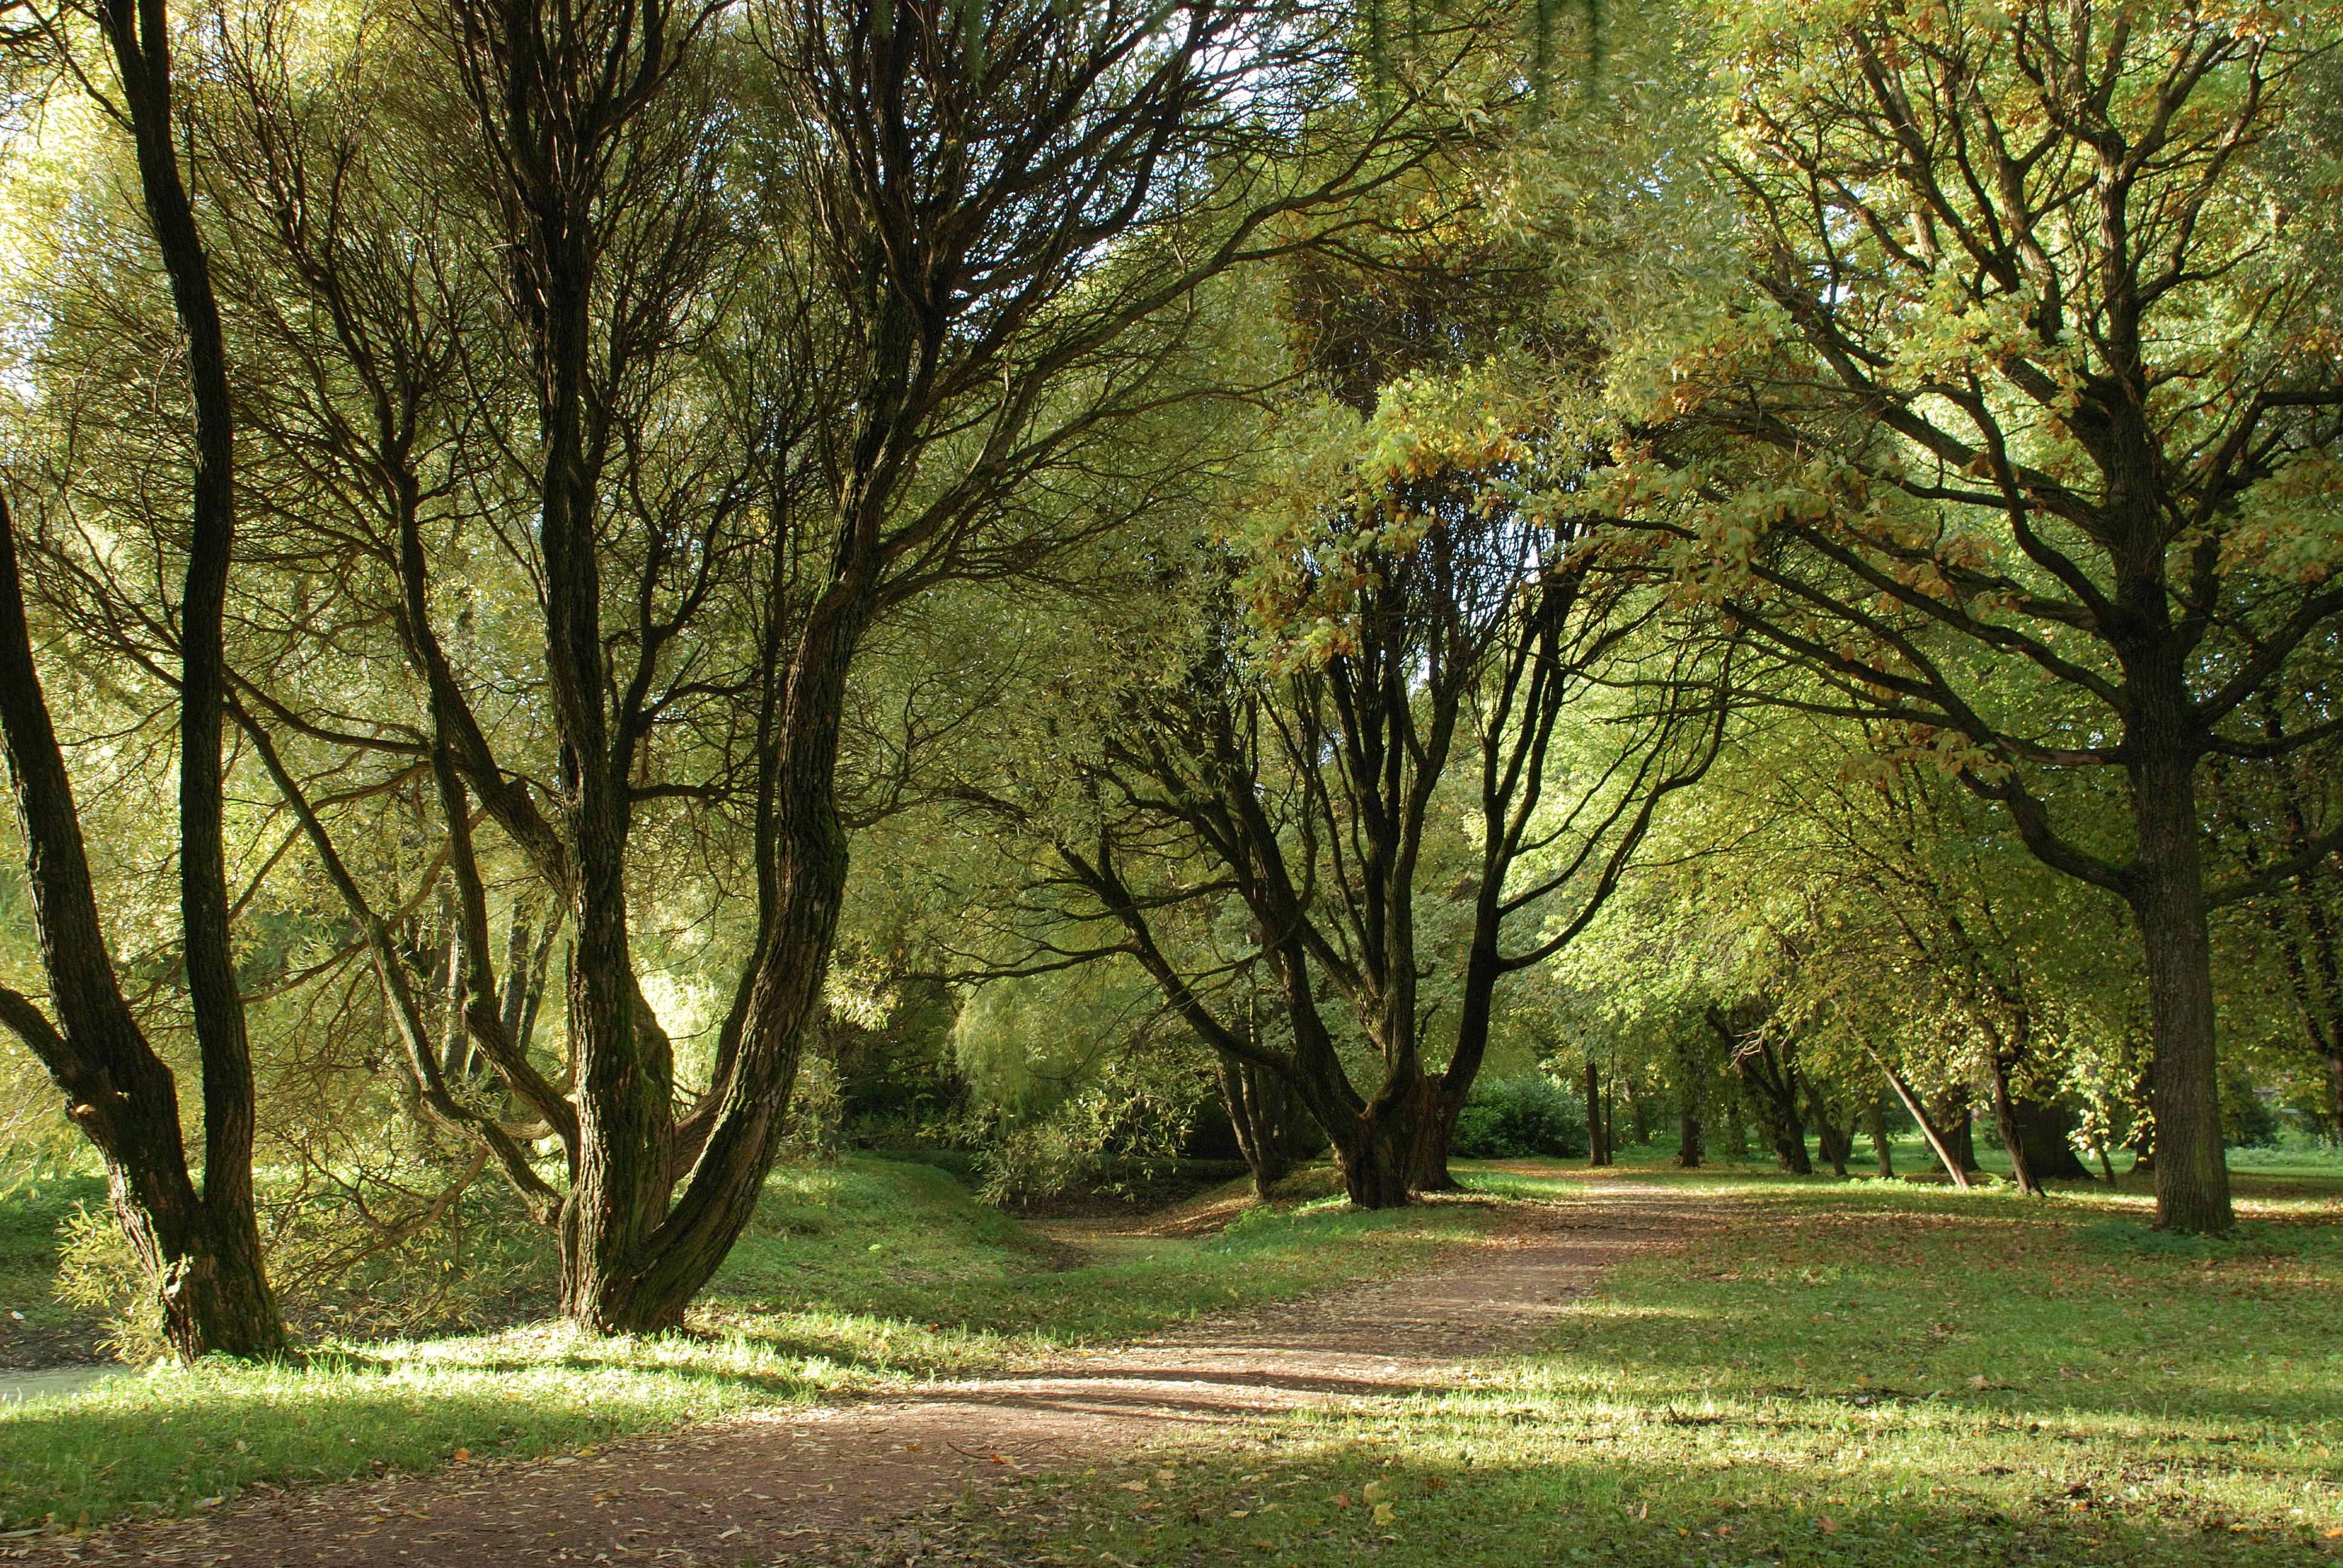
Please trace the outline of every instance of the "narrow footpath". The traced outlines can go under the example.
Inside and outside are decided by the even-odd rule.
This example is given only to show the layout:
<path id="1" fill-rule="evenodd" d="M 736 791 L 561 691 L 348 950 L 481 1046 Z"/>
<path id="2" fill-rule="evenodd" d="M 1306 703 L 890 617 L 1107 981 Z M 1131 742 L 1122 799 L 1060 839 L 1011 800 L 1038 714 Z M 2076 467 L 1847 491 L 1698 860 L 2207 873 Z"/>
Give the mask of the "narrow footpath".
<path id="1" fill-rule="evenodd" d="M 1725 1201 L 1695 1191 L 1591 1178 L 1575 1183 L 1568 1199 L 1520 1204 L 1495 1235 L 1448 1266 L 1312 1298 L 1185 1322 L 1156 1338 L 994 1378 L 923 1384 L 898 1397 L 847 1405 L 769 1411 L 609 1445 L 589 1456 L 456 1467 L 428 1475 L 246 1498 L 214 1514 L 26 1546 L 26 1560 L 238 1565 L 329 1563 L 347 1568 L 485 1568 L 544 1563 L 741 1564 L 836 1547 L 982 1487 L 1123 1453 L 1222 1441 L 1266 1413 L 1466 1385 L 1488 1358 L 1525 1350 L 1614 1263 L 1724 1222 Z"/>

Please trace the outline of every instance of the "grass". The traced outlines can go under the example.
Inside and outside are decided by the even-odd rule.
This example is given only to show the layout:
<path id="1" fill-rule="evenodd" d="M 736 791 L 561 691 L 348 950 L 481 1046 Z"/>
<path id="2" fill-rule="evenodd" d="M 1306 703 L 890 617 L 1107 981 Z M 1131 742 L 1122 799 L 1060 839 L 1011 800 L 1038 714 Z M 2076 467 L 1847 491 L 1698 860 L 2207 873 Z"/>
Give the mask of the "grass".
<path id="1" fill-rule="evenodd" d="M 327 1346 L 304 1364 L 162 1366 L 65 1398 L 0 1412 L 0 1530 L 68 1528 L 209 1506 L 246 1488 L 424 1472 L 447 1463 L 560 1452 L 739 1411 L 866 1391 L 914 1376 L 980 1371 L 1026 1356 L 1144 1332 L 1210 1306 L 1268 1299 L 1419 1266 L 1470 1233 L 1486 1211 L 1460 1208 L 1364 1216 L 1325 1202 L 1252 1213 L 1218 1237 L 1069 1270 L 1067 1254 L 973 1201 L 948 1173 L 922 1165 L 851 1159 L 833 1167 L 782 1171 L 686 1336 L 603 1342 L 547 1325 L 453 1340 Z"/>
<path id="2" fill-rule="evenodd" d="M 2138 1195 L 2068 1195 L 2039 1202 L 1880 1183 L 1827 1184 L 1712 1175 L 1701 1181 L 1742 1207 L 1735 1223 L 1677 1254 L 1633 1261 L 1577 1306 L 1545 1346 L 1462 1392 L 1266 1420 L 1233 1446 L 1154 1454 L 1061 1487 L 1062 1523 L 1024 1544 L 1027 1558 L 1126 1563 L 1451 1564 L 1600 1563 L 1625 1568 L 1745 1568 L 1748 1564 L 2270 1564 L 2325 1562 L 2343 1553 L 2343 1344 L 2336 1335 L 2343 1263 L 2332 1199 L 2266 1198 L 2242 1241 L 2170 1244 L 2145 1231 Z M 1547 1184 L 1513 1175 L 1476 1182 L 1528 1197 Z"/>
<path id="3" fill-rule="evenodd" d="M 0 1364 L 26 1365 L 86 1358 L 101 1332 L 84 1316 L 58 1301 L 53 1288 L 57 1267 L 58 1226 L 78 1202 L 99 1211 L 106 1205 L 106 1183 L 96 1177 L 75 1177 L 30 1183 L 0 1196 Z"/>

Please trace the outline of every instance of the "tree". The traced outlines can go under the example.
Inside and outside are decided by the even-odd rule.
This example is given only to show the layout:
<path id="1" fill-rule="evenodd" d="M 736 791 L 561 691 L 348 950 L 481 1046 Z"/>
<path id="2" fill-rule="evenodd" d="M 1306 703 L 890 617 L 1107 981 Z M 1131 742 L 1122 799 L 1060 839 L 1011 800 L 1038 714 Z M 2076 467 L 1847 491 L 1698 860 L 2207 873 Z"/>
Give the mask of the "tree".
<path id="1" fill-rule="evenodd" d="M 411 30 L 311 40 L 338 70 L 311 71 L 274 12 L 226 30 L 213 166 L 241 264 L 233 324 L 306 372 L 247 392 L 265 417 L 279 565 L 305 614 L 284 617 L 257 585 L 232 710 L 367 946 L 426 1113 L 482 1143 L 562 1243 L 566 1311 L 601 1330 L 671 1326 L 757 1201 L 837 929 L 852 818 L 838 789 L 853 669 L 874 632 L 946 584 L 1045 578 L 1077 545 L 1121 527 L 1156 477 L 1121 449 L 1131 426 L 1216 395 L 1185 353 L 1202 289 L 1232 270 L 1324 242 L 1356 200 L 1403 176 L 1447 134 L 1414 105 L 1360 103 L 1341 19 L 1236 5 L 1180 8 L 778 5 L 747 15 L 660 4 L 456 8 Z M 398 953 L 386 896 L 347 846 L 367 820 L 324 796 L 319 780 L 355 769 L 422 774 L 448 843 L 475 1080 L 454 1074 Z M 636 917 L 660 823 L 740 868 L 725 890 L 744 918 L 709 1081 L 679 1085 L 673 1049 L 636 979 Z M 518 869 L 559 904 L 571 945 L 564 1019 L 575 1080 L 533 1058 L 505 1023 L 489 890 Z M 80 581 L 94 623 L 138 643 L 154 622 L 116 581 Z"/>
<path id="2" fill-rule="evenodd" d="M 170 16 L 159 0 L 107 0 L 86 14 L 112 62 L 116 100 L 90 88 L 132 144 L 146 224 L 167 277 L 183 339 L 194 457 L 186 498 L 183 585 L 168 629 L 176 657 L 178 876 L 184 984 L 201 1057 L 205 1148 L 200 1193 L 188 1170 L 175 1077 L 154 1050 L 123 998 L 94 894 L 74 796 L 33 653 L 13 520 L 0 504 L 0 655 L 9 686 L 0 713 L 55 1020 L 25 996 L 0 995 L 0 1020 L 37 1055 L 67 1098 L 68 1113 L 106 1160 L 114 1207 L 160 1302 L 166 1338 L 181 1355 L 270 1353 L 284 1344 L 285 1328 L 266 1280 L 254 1204 L 252 1154 L 256 1113 L 251 1050 L 232 947 L 224 835 L 222 734 L 227 679 L 224 625 L 236 527 L 235 427 L 227 359 L 208 253 L 178 158 Z M 69 18 L 60 17 L 36 30 L 85 84 L 94 78 L 70 61 Z"/>
<path id="3" fill-rule="evenodd" d="M 2343 843 L 2329 798 L 2304 839 L 2252 868 L 2198 799 L 2207 764 L 2281 765 L 2333 741 L 2324 666 L 2306 658 L 2343 617 L 2330 530 L 2343 393 L 2316 266 L 2297 265 L 2327 220 L 2258 161 L 2332 36 L 2324 12 L 2266 31 L 2217 10 L 2111 14 L 2093 5 L 1986 6 L 1956 4 L 1817 17 L 1762 8 L 1730 29 L 1731 127 L 1720 167 L 1742 199 L 1758 299 L 1677 357 L 1681 379 L 1604 502 L 1633 508 L 1659 548 L 1762 645 L 1830 687 L 1805 707 L 1894 725 L 2006 817 L 2043 862 L 2123 900 L 2137 921 L 2151 1000 L 2158 1225 L 2184 1231 L 2227 1230 L 2232 1221 L 2219 1125 L 2208 911 L 2278 888 Z M 2129 820 L 2098 834 L 2103 789 Z"/>
<path id="4" fill-rule="evenodd" d="M 1353 1202 L 1381 1208 L 1448 1183 L 1446 1146 L 1488 1046 L 1498 983 L 1558 953 L 1603 906 L 1664 801 L 1699 780 L 1722 735 L 1708 645 L 1697 631 L 1670 627 L 1648 585 L 1506 503 L 1500 485 L 1536 437 L 1480 420 L 1461 429 L 1436 411 L 1474 404 L 1423 386 L 1421 406 L 1388 387 L 1372 423 L 1335 418 L 1363 455 L 1332 497 L 1298 489 L 1209 571 L 1180 629 L 1121 661 L 1140 673 L 1094 707 L 1094 727 L 1069 769 L 1074 798 L 1049 809 L 993 798 L 986 803 L 1041 836 L 1055 866 L 1043 880 L 1071 920 L 1114 922 L 1122 939 L 1091 950 L 1134 957 L 1212 1050 L 1285 1079 L 1329 1135 Z M 1292 1044 L 1269 1050 L 1215 1010 L 1206 979 L 1164 935 L 1166 909 L 1226 893 L 1243 901 Z M 1436 825 L 1461 809 L 1473 830 L 1462 843 L 1440 845 Z M 1634 660 L 1651 660 L 1660 674 L 1617 691 Z M 1427 1027 L 1441 1012 L 1454 1020 L 1436 1044 Z M 1337 998 L 1349 1014 L 1347 1030 L 1325 1007 Z"/>

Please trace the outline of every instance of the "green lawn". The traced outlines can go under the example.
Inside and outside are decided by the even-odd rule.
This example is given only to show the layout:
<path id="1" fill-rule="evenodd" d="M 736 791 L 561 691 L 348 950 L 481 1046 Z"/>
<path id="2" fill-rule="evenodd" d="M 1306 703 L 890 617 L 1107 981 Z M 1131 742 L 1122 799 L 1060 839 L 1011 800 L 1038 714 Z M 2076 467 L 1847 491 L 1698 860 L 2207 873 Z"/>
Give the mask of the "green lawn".
<path id="1" fill-rule="evenodd" d="M 329 1347 L 303 1366 L 161 1366 L 75 1396 L 0 1412 L 0 1530 L 94 1524 L 126 1513 L 184 1513 L 251 1486 L 426 1471 L 458 1458 L 541 1454 L 754 1407 L 866 1390 L 914 1376 L 981 1370 L 1059 1347 L 1140 1333 L 1212 1306 L 1271 1298 L 1421 1266 L 1485 1222 L 1488 1211 L 1455 1207 L 1365 1216 L 1328 1201 L 1251 1213 L 1221 1236 L 1077 1269 L 1015 1222 L 974 1202 L 950 1175 L 922 1165 L 852 1159 L 833 1166 L 777 1172 L 756 1221 L 683 1337 L 610 1342 L 579 1338 L 548 1324 L 468 1338 Z"/>
<path id="2" fill-rule="evenodd" d="M 1264 1421 L 1249 1439 L 1223 1451 L 1160 1455 L 1061 1485 L 1058 1525 L 1021 1546 L 1025 1556 L 1148 1564 L 1202 1563 L 1658 1565 L 2012 1563 L 2244 1564 L 2318 1563 L 2343 1557 L 2343 1247 L 2333 1226 L 2339 1205 L 2249 1176 L 2249 1240 L 2236 1243 L 2171 1243 L 2143 1231 L 2143 1196 L 2067 1195 L 2039 1202 L 1880 1183 L 1795 1182 L 1712 1173 L 1700 1182 L 1743 1206 L 1735 1224 L 1676 1255 L 1634 1261 L 1581 1302 L 1546 1345 L 1471 1391 L 1391 1402 L 1363 1415 L 1307 1414 Z M 1523 1194 L 1554 1184 L 1502 1176 L 1480 1183 Z"/>

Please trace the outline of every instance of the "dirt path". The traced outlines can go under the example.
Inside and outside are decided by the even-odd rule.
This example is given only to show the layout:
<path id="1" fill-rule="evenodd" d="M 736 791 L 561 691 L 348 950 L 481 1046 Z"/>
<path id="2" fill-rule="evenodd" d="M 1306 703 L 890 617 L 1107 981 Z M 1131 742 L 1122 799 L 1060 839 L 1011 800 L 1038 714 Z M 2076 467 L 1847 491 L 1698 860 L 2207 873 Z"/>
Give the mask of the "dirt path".
<path id="1" fill-rule="evenodd" d="M 456 1468 L 433 1475 L 267 1496 L 206 1517 L 28 1549 L 47 1561 L 240 1564 L 327 1563 L 357 1568 L 464 1568 L 562 1563 L 729 1564 L 769 1560 L 887 1523 L 982 1485 L 1115 1453 L 1217 1440 L 1266 1412 L 1455 1386 L 1473 1379 L 1476 1360 L 1527 1346 L 1612 1264 L 1638 1251 L 1674 1243 L 1722 1220 L 1718 1199 L 1684 1189 L 1587 1180 L 1569 1201 L 1525 1206 L 1498 1236 L 1451 1267 L 1237 1314 L 1192 1322 L 1161 1337 L 1011 1376 L 925 1385 L 901 1397 L 856 1405 L 762 1412 L 614 1445 L 589 1457 Z"/>

